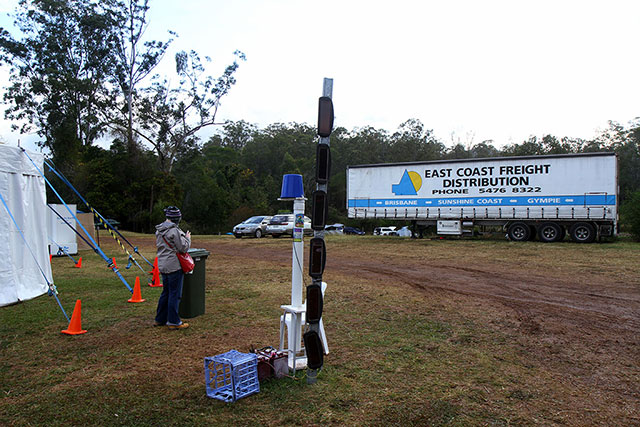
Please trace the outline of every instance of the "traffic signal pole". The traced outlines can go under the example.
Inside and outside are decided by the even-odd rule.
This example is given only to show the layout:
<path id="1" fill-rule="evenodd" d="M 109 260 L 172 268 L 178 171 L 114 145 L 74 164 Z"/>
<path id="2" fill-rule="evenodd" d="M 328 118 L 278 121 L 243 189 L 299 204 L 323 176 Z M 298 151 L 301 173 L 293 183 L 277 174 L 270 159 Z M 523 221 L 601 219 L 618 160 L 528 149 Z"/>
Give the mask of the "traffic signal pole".
<path id="1" fill-rule="evenodd" d="M 326 248 L 324 239 L 328 208 L 328 187 L 330 168 L 330 134 L 332 130 L 334 117 L 332 97 L 333 87 L 333 79 L 325 78 L 323 82 L 323 91 L 322 96 L 319 100 L 318 121 L 318 130 L 319 140 L 317 149 L 316 168 L 316 190 L 313 195 L 312 224 L 314 235 L 310 245 L 310 252 L 309 273 L 312 278 L 312 283 L 307 288 L 307 310 L 306 317 L 308 328 L 303 337 L 307 356 L 307 384 L 316 384 L 318 371 L 323 365 L 324 347 L 321 340 L 321 319 L 323 306 L 322 275 L 326 258 Z"/>

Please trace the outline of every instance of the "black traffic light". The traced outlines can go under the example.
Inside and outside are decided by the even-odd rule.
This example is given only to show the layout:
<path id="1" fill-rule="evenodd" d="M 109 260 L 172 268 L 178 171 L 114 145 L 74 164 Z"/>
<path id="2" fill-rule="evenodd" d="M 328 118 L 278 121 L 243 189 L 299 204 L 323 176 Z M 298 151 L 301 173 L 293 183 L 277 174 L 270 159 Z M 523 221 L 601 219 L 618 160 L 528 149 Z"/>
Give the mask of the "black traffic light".
<path id="1" fill-rule="evenodd" d="M 325 267 L 326 261 L 326 247 L 324 239 L 317 237 L 310 239 L 309 271 L 309 275 L 313 278 L 321 278 Z"/>
<path id="2" fill-rule="evenodd" d="M 316 152 L 316 182 L 319 184 L 325 184 L 328 182 L 330 174 L 331 156 L 330 149 L 329 145 L 325 144 L 318 144 Z"/>
<path id="3" fill-rule="evenodd" d="M 303 336 L 304 346 L 306 351 L 307 357 L 307 364 L 308 368 L 313 369 L 318 369 L 322 367 L 323 363 L 323 345 L 320 338 L 319 334 L 315 331 L 310 331 L 304 332 Z"/>
<path id="4" fill-rule="evenodd" d="M 312 195 L 312 218 L 311 229 L 318 231 L 323 230 L 326 224 L 326 220 L 328 215 L 328 204 L 327 193 L 322 190 L 315 190 Z"/>
<path id="5" fill-rule="evenodd" d="M 332 131 L 334 118 L 334 115 L 332 99 L 328 97 L 319 97 L 318 122 L 318 135 L 322 137 L 329 137 Z"/>
<path id="6" fill-rule="evenodd" d="M 306 287 L 306 318 L 307 322 L 311 324 L 319 322 L 322 316 L 323 306 L 323 297 L 321 287 L 319 284 L 313 284 Z"/>

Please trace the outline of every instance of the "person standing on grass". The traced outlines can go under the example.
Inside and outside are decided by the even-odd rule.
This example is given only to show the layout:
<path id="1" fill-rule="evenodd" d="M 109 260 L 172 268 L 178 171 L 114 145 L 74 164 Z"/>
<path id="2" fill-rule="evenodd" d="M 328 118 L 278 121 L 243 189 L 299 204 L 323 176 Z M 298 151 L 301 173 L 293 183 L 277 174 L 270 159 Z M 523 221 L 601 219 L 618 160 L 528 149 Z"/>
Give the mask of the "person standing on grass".
<path id="1" fill-rule="evenodd" d="M 159 271 L 162 275 L 163 287 L 158 303 L 154 326 L 166 326 L 170 329 L 181 329 L 188 328 L 189 324 L 181 321 L 178 313 L 179 305 L 181 299 L 184 275 L 176 253 L 188 252 L 191 244 L 191 235 L 189 231 L 183 232 L 178 226 L 181 219 L 181 212 L 176 206 L 169 206 L 164 210 L 166 218 L 164 222 L 156 226 L 156 239 L 158 266 Z"/>

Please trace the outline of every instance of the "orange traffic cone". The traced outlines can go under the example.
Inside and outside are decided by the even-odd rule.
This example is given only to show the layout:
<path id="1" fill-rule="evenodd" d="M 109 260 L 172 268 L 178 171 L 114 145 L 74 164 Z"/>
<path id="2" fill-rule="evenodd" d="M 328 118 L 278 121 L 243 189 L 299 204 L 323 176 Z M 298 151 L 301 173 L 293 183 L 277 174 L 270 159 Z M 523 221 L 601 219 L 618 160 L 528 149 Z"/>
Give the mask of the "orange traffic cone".
<path id="1" fill-rule="evenodd" d="M 143 302 L 146 300 L 141 298 L 140 280 L 138 276 L 137 275 L 134 287 L 132 299 L 131 297 L 128 301 L 128 302 L 133 303 L 138 303 Z"/>
<path id="2" fill-rule="evenodd" d="M 154 261 L 154 266 L 152 272 L 152 282 L 148 284 L 151 287 L 160 287 L 164 286 L 160 283 L 160 275 L 158 267 L 158 261 L 157 256 Z"/>
<path id="3" fill-rule="evenodd" d="M 74 266 L 74 267 L 79 268 L 83 267 L 82 266 L 82 257 L 80 257 L 78 261 Z"/>
<path id="4" fill-rule="evenodd" d="M 81 301 L 82 300 L 78 299 L 75 306 L 70 323 L 69 324 L 68 329 L 60 331 L 63 333 L 70 335 L 74 335 L 83 334 L 87 332 L 86 330 L 82 330 L 81 325 Z"/>

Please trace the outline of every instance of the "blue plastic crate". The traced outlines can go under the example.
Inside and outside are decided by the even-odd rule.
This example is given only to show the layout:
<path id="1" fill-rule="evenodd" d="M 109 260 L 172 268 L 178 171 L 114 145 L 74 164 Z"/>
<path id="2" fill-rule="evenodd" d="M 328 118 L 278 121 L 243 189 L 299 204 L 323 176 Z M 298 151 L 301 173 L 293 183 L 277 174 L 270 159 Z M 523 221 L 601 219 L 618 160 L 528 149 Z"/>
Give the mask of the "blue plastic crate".
<path id="1" fill-rule="evenodd" d="M 207 396 L 227 402 L 234 402 L 237 400 L 260 391 L 258 378 L 257 365 L 257 355 L 252 353 L 245 354 L 232 349 L 231 351 L 211 357 L 205 357 L 204 361 L 206 388 Z"/>

